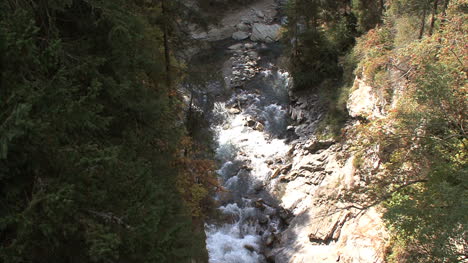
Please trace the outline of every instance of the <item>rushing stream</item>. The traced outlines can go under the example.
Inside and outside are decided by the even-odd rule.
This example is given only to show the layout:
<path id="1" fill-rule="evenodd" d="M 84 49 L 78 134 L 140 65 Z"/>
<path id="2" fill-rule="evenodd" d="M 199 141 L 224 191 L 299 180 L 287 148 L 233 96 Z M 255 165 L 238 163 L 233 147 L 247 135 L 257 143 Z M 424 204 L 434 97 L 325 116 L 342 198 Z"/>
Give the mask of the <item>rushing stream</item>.
<path id="1" fill-rule="evenodd" d="M 276 72 L 262 71 L 264 84 L 270 84 L 263 89 L 270 89 L 277 88 L 278 96 L 267 96 L 265 91 L 257 93 L 252 90 L 235 92 L 227 102 L 217 104 L 215 108 L 216 114 L 223 116 L 224 121 L 213 127 L 216 132 L 217 147 L 216 156 L 223 164 L 218 172 L 225 187 L 232 195 L 224 205 L 219 208 L 222 213 L 230 216 L 231 222 L 207 225 L 206 229 L 207 237 L 207 245 L 211 263 L 232 262 L 263 262 L 263 257 L 257 252 L 262 251 L 262 244 L 272 232 L 276 232 L 279 224 L 278 219 L 274 217 L 276 210 L 264 204 L 260 205 L 254 201 L 258 200 L 260 191 L 272 172 L 268 166 L 268 162 L 283 157 L 288 149 L 283 139 L 278 139 L 286 132 L 287 120 L 287 114 L 286 105 L 282 104 L 280 98 L 284 90 L 287 78 L 287 74 Z M 235 105 L 239 102 L 242 109 L 240 113 L 231 114 L 226 105 Z"/>
<path id="2" fill-rule="evenodd" d="M 221 219 L 215 219 L 207 223 L 205 227 L 210 263 L 246 263 L 267 262 L 264 254 L 265 248 L 282 226 L 274 198 L 268 194 L 268 182 L 274 171 L 270 168 L 273 163 L 282 163 L 289 149 L 287 145 L 288 107 L 288 99 L 287 88 L 289 77 L 287 72 L 276 69 L 271 51 L 262 58 L 251 52 L 262 54 L 259 50 L 245 44 L 235 52 L 226 48 L 217 57 L 223 61 L 223 69 L 218 69 L 227 84 L 211 80 L 210 88 L 224 90 L 224 97 L 206 93 L 204 97 L 211 96 L 212 104 L 210 118 L 211 128 L 214 133 L 216 158 L 220 165 L 218 171 L 219 179 L 225 190 L 215 197 L 220 205 L 219 210 Z M 243 79 L 241 87 L 230 85 L 236 77 L 230 74 L 234 71 L 246 72 L 254 64 L 256 65 L 254 74 L 236 76 Z M 263 51 L 268 52 L 268 48 L 263 44 Z M 279 47 L 272 45 L 273 49 Z M 257 58 L 251 61 L 251 57 Z"/>

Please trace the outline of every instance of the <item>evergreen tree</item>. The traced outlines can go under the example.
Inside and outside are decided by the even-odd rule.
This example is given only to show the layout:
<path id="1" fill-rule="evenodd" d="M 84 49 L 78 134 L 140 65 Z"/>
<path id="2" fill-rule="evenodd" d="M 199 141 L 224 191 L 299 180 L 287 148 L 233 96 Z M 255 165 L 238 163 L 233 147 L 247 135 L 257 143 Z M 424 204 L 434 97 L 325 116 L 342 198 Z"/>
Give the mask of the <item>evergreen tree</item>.
<path id="1" fill-rule="evenodd" d="M 203 254 L 203 238 L 193 231 L 190 214 L 183 202 L 175 183 L 180 169 L 174 165 L 181 149 L 180 140 L 184 130 L 179 124 L 179 106 L 171 88 L 167 83 L 167 58 L 164 54 L 164 29 L 151 18 L 162 16 L 158 3 L 116 0 L 90 1 L 73 0 L 65 1 L 41 1 L 7 0 L 0 3 L 0 31 L 2 62 L 0 98 L 0 242 L 0 261 L 7 262 L 186 262 Z"/>

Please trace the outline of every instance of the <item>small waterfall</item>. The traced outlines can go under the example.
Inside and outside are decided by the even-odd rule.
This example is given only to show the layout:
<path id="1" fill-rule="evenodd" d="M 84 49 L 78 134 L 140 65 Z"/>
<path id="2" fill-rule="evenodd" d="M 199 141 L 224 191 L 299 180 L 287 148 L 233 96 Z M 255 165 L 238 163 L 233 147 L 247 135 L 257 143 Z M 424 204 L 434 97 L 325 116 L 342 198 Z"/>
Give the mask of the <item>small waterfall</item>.
<path id="1" fill-rule="evenodd" d="M 264 202 L 260 203 L 261 193 L 268 193 L 268 181 L 273 172 L 269 166 L 272 161 L 284 158 L 289 149 L 284 139 L 288 122 L 287 105 L 287 93 L 286 89 L 289 76 L 286 72 L 263 70 L 257 75 L 254 89 L 235 90 L 230 98 L 223 102 L 216 102 L 213 111 L 213 128 L 217 141 L 216 157 L 222 164 L 218 172 L 222 184 L 228 193 L 220 193 L 216 198 L 222 205 L 219 210 L 223 220 L 205 225 L 210 263 L 248 263 L 267 262 L 263 253 L 265 240 L 273 233 L 277 233 L 280 222 L 276 209 Z"/>

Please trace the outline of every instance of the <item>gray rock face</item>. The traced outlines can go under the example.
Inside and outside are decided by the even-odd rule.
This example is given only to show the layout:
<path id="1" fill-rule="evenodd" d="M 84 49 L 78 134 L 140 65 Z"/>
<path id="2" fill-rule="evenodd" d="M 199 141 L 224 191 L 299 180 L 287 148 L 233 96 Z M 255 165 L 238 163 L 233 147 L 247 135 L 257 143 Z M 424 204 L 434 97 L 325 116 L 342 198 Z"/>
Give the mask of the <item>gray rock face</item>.
<path id="1" fill-rule="evenodd" d="M 259 23 L 255 23 L 252 28 L 252 32 L 251 39 L 253 41 L 259 41 L 269 43 L 275 42 L 279 40 L 279 33 L 281 26 L 277 24 L 269 25 Z"/>
<path id="2" fill-rule="evenodd" d="M 273 250 L 267 254 L 274 256 L 274 262 L 282 263 L 322 262 L 329 263 L 336 262 L 369 263 L 373 262 L 383 263 L 383 253 L 387 236 L 378 212 L 374 208 L 356 216 L 356 211 L 342 208 L 348 205 L 334 199 L 353 185 L 352 181 L 360 180 L 354 175 L 353 159 L 350 158 L 343 163 L 339 154 L 342 148 L 339 144 L 331 145 L 331 142 L 312 139 L 304 142 L 297 142 L 294 148 L 288 175 L 282 175 L 277 178 L 284 186 L 284 193 L 281 198 L 281 206 L 287 211 L 291 211 L 285 231 L 277 234 L 278 242 L 274 243 Z M 322 149 L 316 152 L 317 147 Z"/>
<path id="3" fill-rule="evenodd" d="M 289 128 L 294 131 L 299 137 L 306 138 L 310 135 L 313 134 L 319 122 L 325 114 L 326 108 L 322 102 L 321 98 L 317 95 L 313 94 L 300 94 L 298 98 L 294 96 L 290 96 L 292 101 L 290 107 L 289 112 L 291 119 L 295 121 L 296 125 Z"/>
<path id="4" fill-rule="evenodd" d="M 354 142 L 352 138 L 339 142 L 317 139 L 314 135 L 315 128 L 326 111 L 319 96 L 312 93 L 300 92 L 292 92 L 290 95 L 291 103 L 289 111 L 294 126 L 288 127 L 290 131 L 294 131 L 298 138 L 291 143 L 291 147 L 284 168 L 271 164 L 272 174 L 270 180 L 277 183 L 278 194 L 281 208 L 289 212 L 286 220 L 287 226 L 279 233 L 275 233 L 276 239 L 271 248 L 267 246 L 266 256 L 271 262 L 282 263 L 322 262 L 327 263 L 339 262 L 362 263 L 384 263 L 384 252 L 387 245 L 388 235 L 382 221 L 380 212 L 375 207 L 362 212 L 349 207 L 351 203 L 341 200 L 342 196 L 355 186 L 365 184 L 360 173 L 354 165 L 354 156 L 347 153 Z M 373 113 L 375 102 L 357 112 Z M 374 102 L 375 97 L 368 95 L 368 89 L 361 88 L 363 96 Z M 364 164 L 368 166 L 376 161 L 370 160 Z M 279 217 L 283 218 L 279 209 Z"/>
<path id="5" fill-rule="evenodd" d="M 250 34 L 246 32 L 239 31 L 232 33 L 232 38 L 235 40 L 244 40 L 248 38 L 249 38 Z"/>

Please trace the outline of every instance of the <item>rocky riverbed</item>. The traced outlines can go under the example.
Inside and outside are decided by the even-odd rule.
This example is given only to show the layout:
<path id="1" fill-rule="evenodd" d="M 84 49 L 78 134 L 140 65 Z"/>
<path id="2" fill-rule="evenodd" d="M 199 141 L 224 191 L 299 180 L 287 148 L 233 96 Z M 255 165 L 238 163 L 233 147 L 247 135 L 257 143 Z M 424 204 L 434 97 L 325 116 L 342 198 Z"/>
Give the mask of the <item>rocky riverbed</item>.
<path id="1" fill-rule="evenodd" d="M 321 140 L 315 137 L 315 131 L 326 112 L 320 97 L 310 92 L 296 93 L 291 88 L 291 80 L 287 71 L 277 64 L 279 56 L 268 51 L 280 48 L 276 42 L 280 37 L 282 18 L 277 16 L 280 3 L 272 0 L 255 1 L 252 5 L 227 15 L 218 26 L 212 26 L 206 32 L 193 27 L 192 38 L 215 45 L 221 40 L 228 39 L 220 57 L 219 81 L 205 80 L 209 89 L 218 90 L 202 95 L 211 98 L 197 103 L 209 103 L 210 107 L 199 105 L 199 109 L 209 109 L 211 128 L 215 135 L 217 160 L 220 166 L 218 171 L 221 183 L 227 191 L 217 197 L 224 220 L 208 220 L 206 225 L 207 245 L 211 263 L 238 262 L 382 262 L 388 237 L 383 226 L 378 209 L 360 210 L 353 208 L 353 204 L 342 201 L 342 197 L 356 185 L 366 183 L 356 171 L 355 158 L 351 152 L 353 140 Z M 348 106 L 351 113 L 373 112 L 372 102 L 362 103 L 356 102 L 356 97 L 369 97 L 364 88 L 359 88 L 360 94 L 354 94 Z M 379 160 L 370 160 L 371 165 Z"/>

